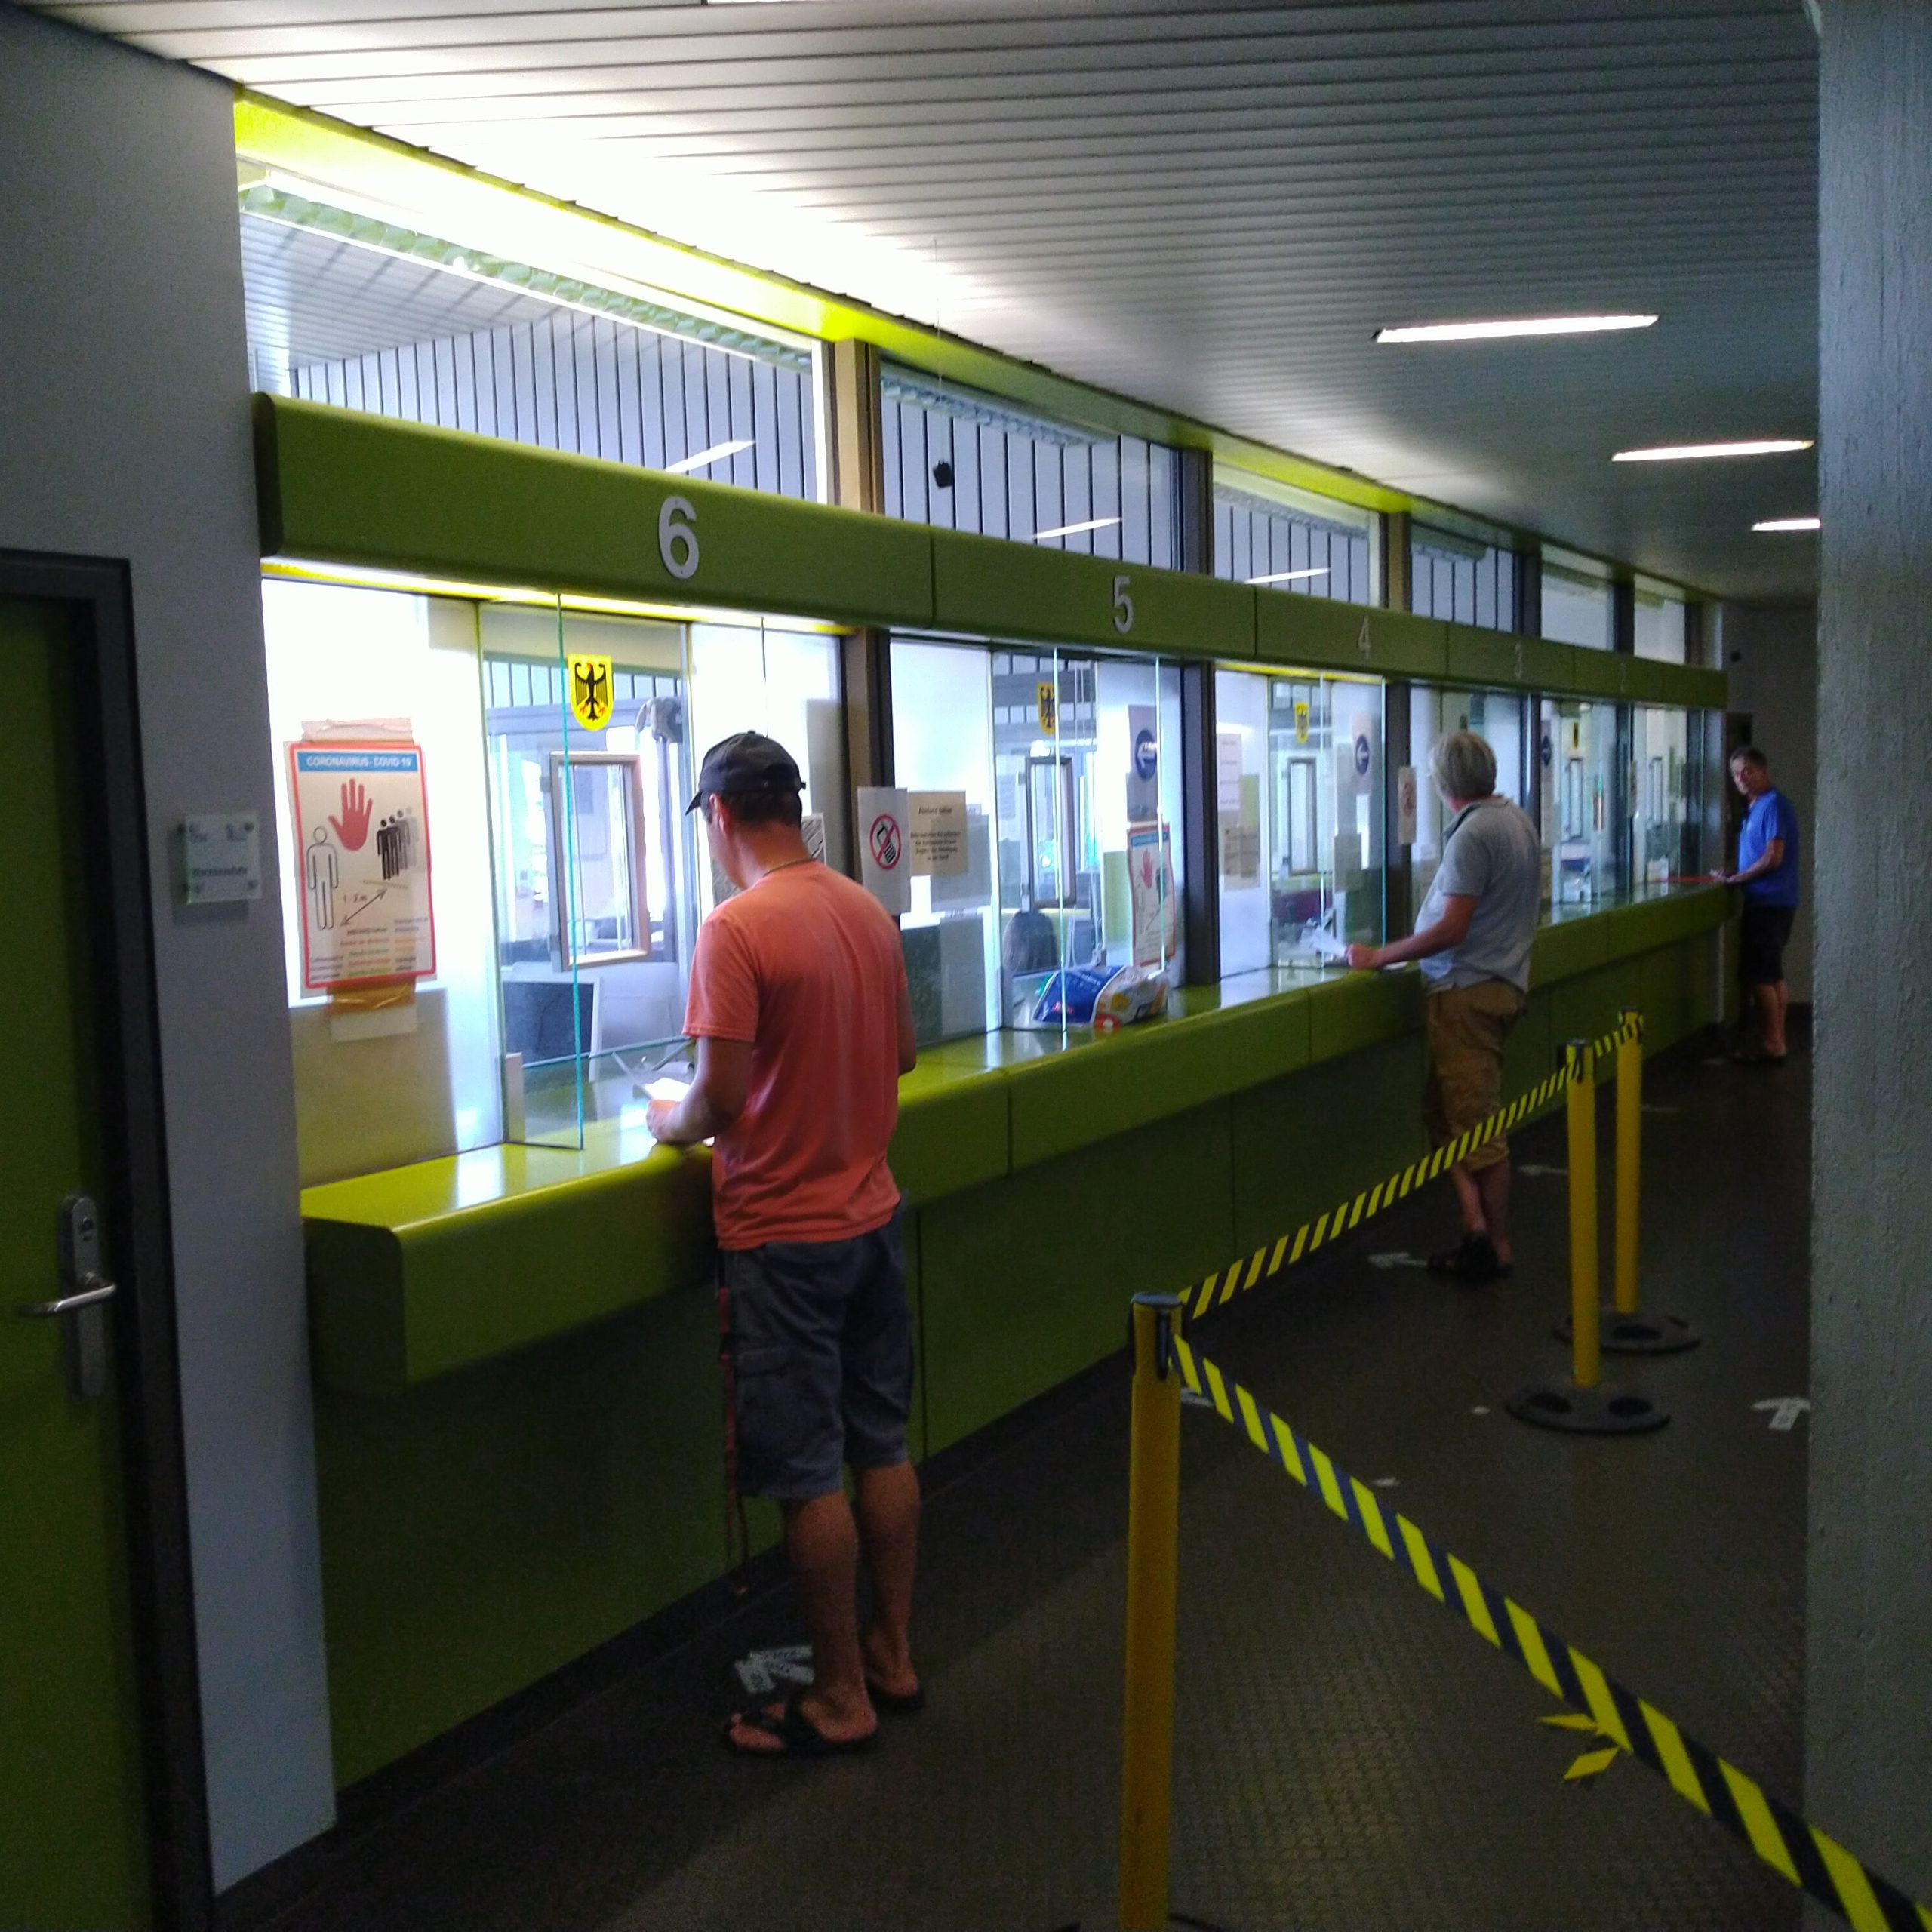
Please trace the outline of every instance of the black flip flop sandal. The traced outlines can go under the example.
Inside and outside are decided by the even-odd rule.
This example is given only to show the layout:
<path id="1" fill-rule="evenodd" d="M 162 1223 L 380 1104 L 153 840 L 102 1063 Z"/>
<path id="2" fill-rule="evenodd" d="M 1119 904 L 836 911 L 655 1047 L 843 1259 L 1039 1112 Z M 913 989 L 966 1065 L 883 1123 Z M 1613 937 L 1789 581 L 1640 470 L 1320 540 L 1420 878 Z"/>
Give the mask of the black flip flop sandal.
<path id="1" fill-rule="evenodd" d="M 734 1713 L 723 1733 L 723 1743 L 734 1754 L 755 1758 L 815 1758 L 862 1753 L 874 1748 L 878 1742 L 877 1730 L 856 1739 L 836 1740 L 828 1737 L 815 1727 L 799 1708 L 804 1690 L 795 1690 L 784 1701 L 780 1714 L 774 1718 L 764 1706 Z M 777 1740 L 780 1748 L 772 1750 L 739 1743 L 733 1731 L 740 1725 Z"/>

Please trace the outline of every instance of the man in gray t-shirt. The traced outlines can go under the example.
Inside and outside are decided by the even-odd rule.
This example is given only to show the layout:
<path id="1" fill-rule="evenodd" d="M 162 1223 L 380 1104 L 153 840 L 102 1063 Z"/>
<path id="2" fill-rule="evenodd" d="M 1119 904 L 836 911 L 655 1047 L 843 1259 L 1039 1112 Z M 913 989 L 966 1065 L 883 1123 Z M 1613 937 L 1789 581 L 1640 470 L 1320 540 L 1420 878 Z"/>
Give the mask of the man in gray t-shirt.
<path id="1" fill-rule="evenodd" d="M 1444 835 L 1442 858 L 1411 937 L 1380 948 L 1352 945 L 1348 963 L 1369 970 L 1415 959 L 1424 979 L 1430 1063 L 1423 1111 L 1435 1145 L 1441 1146 L 1479 1124 L 1500 1109 L 1503 1047 L 1527 1003 L 1530 952 L 1539 919 L 1541 841 L 1527 814 L 1496 793 L 1494 753 L 1481 737 L 1465 730 L 1445 736 L 1431 751 L 1432 778 L 1453 815 Z M 1510 1275 L 1514 1260 L 1507 1227 L 1510 1177 L 1506 1143 L 1500 1136 L 1475 1148 L 1451 1169 L 1465 1229 L 1459 1247 L 1430 1257 L 1430 1269 L 1472 1285 Z"/>

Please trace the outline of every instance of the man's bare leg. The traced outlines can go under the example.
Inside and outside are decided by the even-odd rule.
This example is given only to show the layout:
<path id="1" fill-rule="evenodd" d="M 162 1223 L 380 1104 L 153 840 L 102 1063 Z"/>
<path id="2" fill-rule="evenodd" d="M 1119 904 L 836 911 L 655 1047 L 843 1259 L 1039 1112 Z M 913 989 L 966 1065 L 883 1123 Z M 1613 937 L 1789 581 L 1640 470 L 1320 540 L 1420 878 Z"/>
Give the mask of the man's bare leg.
<path id="1" fill-rule="evenodd" d="M 1753 983 L 1750 989 L 1752 1005 L 1757 1020 L 1758 1054 L 1767 1057 L 1781 1056 L 1786 1051 L 1783 1039 L 1782 1013 L 1779 1004 L 1779 986 L 1769 983 Z"/>
<path id="2" fill-rule="evenodd" d="M 1472 1186 L 1479 1195 L 1484 1223 L 1500 1263 L 1513 1266 L 1513 1252 L 1509 1232 L 1509 1214 L 1511 1191 L 1511 1162 L 1506 1156 L 1477 1171 Z"/>
<path id="3" fill-rule="evenodd" d="M 1789 983 L 1781 980 L 1769 989 L 1771 995 L 1770 1010 L 1767 1019 L 1766 1051 L 1776 1057 L 1783 1058 L 1789 1051 L 1786 1036 L 1786 1017 L 1789 1001 Z"/>
<path id="4" fill-rule="evenodd" d="M 872 1586 L 873 1615 L 861 1642 L 865 1669 L 878 1687 L 896 1697 L 911 1697 L 919 1687 L 909 1649 L 909 1624 L 915 1568 L 921 1498 L 918 1474 L 910 1462 L 855 1472 L 858 1534 Z"/>
<path id="5" fill-rule="evenodd" d="M 1466 1233 L 1481 1234 L 1491 1232 L 1487 1219 L 1482 1197 L 1475 1179 L 1465 1164 L 1458 1161 L 1448 1171 L 1457 1200 Z"/>
<path id="6" fill-rule="evenodd" d="M 783 1506 L 788 1559 L 814 1657 L 814 1681 L 799 1700 L 801 1713 L 826 1738 L 845 1741 L 871 1734 L 878 1724 L 866 1687 L 857 1628 L 856 1589 L 859 1539 L 852 1513 L 842 1492 Z M 783 1746 L 768 1733 L 739 1721 L 731 1727 L 734 1741 L 750 1750 L 783 1750 Z"/>

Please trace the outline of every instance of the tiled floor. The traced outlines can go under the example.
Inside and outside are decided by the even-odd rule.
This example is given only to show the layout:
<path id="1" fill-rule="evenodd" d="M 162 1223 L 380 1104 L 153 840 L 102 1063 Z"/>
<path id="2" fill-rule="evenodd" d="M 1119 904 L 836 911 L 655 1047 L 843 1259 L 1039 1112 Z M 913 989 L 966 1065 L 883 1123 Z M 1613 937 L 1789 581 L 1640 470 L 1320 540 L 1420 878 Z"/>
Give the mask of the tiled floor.
<path id="1" fill-rule="evenodd" d="M 1033 1931 L 1114 1925 L 1126 1411 L 1124 1367 L 1094 1377 L 989 1454 L 955 1457 L 926 1512 L 919 1638 L 933 1703 L 867 1757 L 813 1767 L 741 1763 L 716 1746 L 735 1656 L 797 1638 L 784 1592 L 771 1592 L 389 1821 L 347 1839 L 318 1890 L 277 1921 L 278 1932 L 685 1932 Z M 1469 1294 L 1369 1255 L 1426 1247 L 1444 1230 L 1440 1198 L 1411 1203 L 1302 1275 L 1201 1329 L 1200 1345 L 1427 1530 L 1698 1736 L 1791 1800 L 1800 1795 L 1805 1426 L 1777 1433 L 1754 1403 L 1806 1389 L 1809 1063 L 1771 1072 L 1687 1054 L 1652 1067 L 1645 1120 L 1647 1300 L 1694 1318 L 1709 1338 L 1694 1353 L 1628 1367 L 1673 1411 L 1667 1429 L 1641 1439 L 1579 1440 L 1522 1427 L 1502 1411 L 1512 1386 L 1563 1368 L 1549 1324 L 1564 1306 L 1562 1177 L 1519 1179 L 1521 1269 L 1509 1284 Z M 1798 1923 L 1796 1894 L 1634 1761 L 1583 1785 L 1563 1780 L 1579 1739 L 1537 1722 L 1557 1709 L 1518 1667 L 1489 1650 L 1208 1414 L 1186 1416 L 1173 1898 L 1178 1913 L 1229 1932 L 1281 1928 L 1786 1928 Z M 1518 1160 L 1561 1164 L 1561 1123 L 1522 1136 Z"/>

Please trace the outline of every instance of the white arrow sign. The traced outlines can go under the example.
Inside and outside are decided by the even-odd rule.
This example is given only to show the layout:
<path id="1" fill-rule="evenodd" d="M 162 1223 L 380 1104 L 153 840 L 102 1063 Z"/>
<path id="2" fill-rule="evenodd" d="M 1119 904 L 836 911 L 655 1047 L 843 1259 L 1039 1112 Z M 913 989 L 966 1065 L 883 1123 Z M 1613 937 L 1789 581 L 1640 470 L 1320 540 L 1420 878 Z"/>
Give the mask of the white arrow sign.
<path id="1" fill-rule="evenodd" d="M 1521 1164 L 1515 1171 L 1521 1176 L 1532 1178 L 1557 1177 L 1567 1177 L 1569 1170 L 1564 1167 L 1549 1164 Z"/>
<path id="2" fill-rule="evenodd" d="M 734 1666 L 746 1694 L 760 1697 L 773 1693 L 780 1681 L 807 1686 L 814 1682 L 811 1647 L 808 1644 L 754 1651 Z"/>
<path id="3" fill-rule="evenodd" d="M 1367 1257 L 1371 1266 L 1385 1272 L 1398 1268 L 1426 1269 L 1427 1265 L 1426 1260 L 1405 1251 L 1392 1251 L 1372 1254 Z"/>
<path id="4" fill-rule="evenodd" d="M 1752 1404 L 1755 1411 L 1773 1411 L 1768 1427 L 1774 1432 L 1790 1432 L 1801 1416 L 1809 1411 L 1811 1406 L 1807 1398 L 1800 1396 L 1789 1396 L 1761 1400 Z"/>

